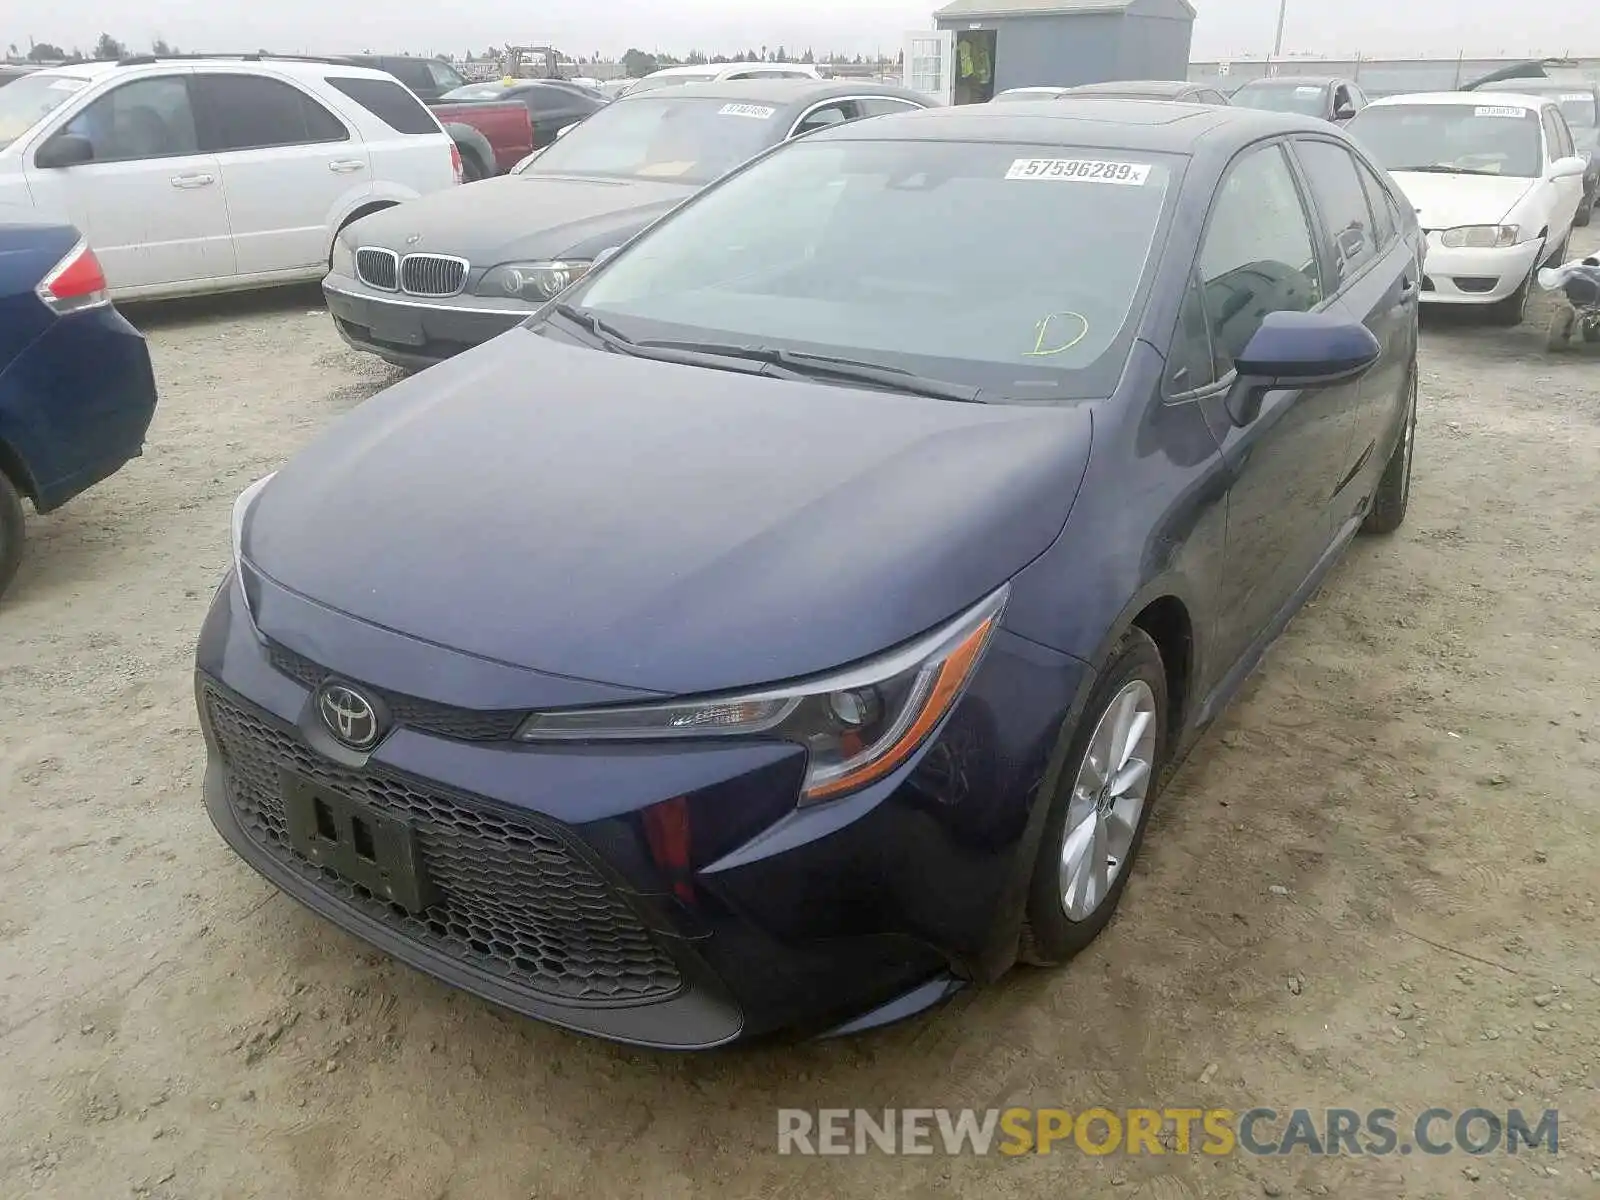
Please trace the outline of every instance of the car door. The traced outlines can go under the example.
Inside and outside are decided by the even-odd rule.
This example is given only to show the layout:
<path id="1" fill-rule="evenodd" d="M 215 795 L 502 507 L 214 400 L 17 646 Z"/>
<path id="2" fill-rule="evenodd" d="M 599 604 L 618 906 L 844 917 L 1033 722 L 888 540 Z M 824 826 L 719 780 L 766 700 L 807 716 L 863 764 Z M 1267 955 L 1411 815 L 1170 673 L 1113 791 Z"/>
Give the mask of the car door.
<path id="1" fill-rule="evenodd" d="M 239 276 L 302 272 L 325 267 L 331 247 L 330 215 L 349 210 L 371 189 L 369 153 L 344 122 L 308 93 L 286 81 L 264 75 L 202 70 L 194 78 L 202 144 L 216 152 L 221 169 Z"/>
<path id="2" fill-rule="evenodd" d="M 1336 304 L 1365 325 L 1380 345 L 1380 356 L 1369 371 L 1349 389 L 1337 389 L 1351 401 L 1342 415 L 1349 436 L 1342 453 L 1343 467 L 1331 499 L 1334 531 L 1354 517 L 1365 501 L 1364 489 L 1354 485 L 1384 437 L 1401 395 L 1407 387 L 1420 278 L 1412 251 L 1400 244 L 1390 211 L 1385 207 L 1381 224 L 1372 209 L 1356 158 L 1338 141 L 1301 137 L 1291 144 L 1306 181 L 1323 247 L 1323 276 Z"/>
<path id="3" fill-rule="evenodd" d="M 1257 418 L 1241 429 L 1228 420 L 1222 403 L 1236 375 L 1235 364 L 1268 312 L 1317 310 L 1326 306 L 1322 257 L 1300 181 L 1281 142 L 1271 141 L 1244 150 L 1229 167 L 1212 202 L 1196 264 L 1199 301 L 1212 354 L 1211 370 L 1176 381 L 1204 404 L 1230 472 L 1225 560 L 1219 602 L 1218 647 L 1221 661 L 1232 662 L 1243 656 L 1307 578 L 1332 540 L 1331 503 L 1341 478 L 1349 436 L 1348 413 L 1356 398 L 1356 386 L 1268 392 Z"/>
<path id="4" fill-rule="evenodd" d="M 1581 174 L 1553 180 L 1548 186 L 1553 187 L 1556 196 L 1552 219 L 1551 236 L 1546 247 L 1553 249 L 1571 228 L 1583 196 L 1583 180 Z M 1541 111 L 1541 120 L 1544 130 L 1547 153 L 1545 167 L 1546 172 L 1555 161 L 1576 155 L 1575 145 L 1564 118 L 1555 105 L 1545 105 Z"/>
<path id="5" fill-rule="evenodd" d="M 187 68 L 121 82 L 74 111 L 63 114 L 54 130 L 31 149 L 25 161 L 26 180 L 36 208 L 66 212 L 92 243 L 111 287 L 118 296 L 181 288 L 190 282 L 225 278 L 234 272 L 234 258 L 218 160 L 199 146 Z M 38 153 L 64 134 L 87 138 L 94 150 L 94 160 L 71 167 L 51 168 L 38 166 Z"/>

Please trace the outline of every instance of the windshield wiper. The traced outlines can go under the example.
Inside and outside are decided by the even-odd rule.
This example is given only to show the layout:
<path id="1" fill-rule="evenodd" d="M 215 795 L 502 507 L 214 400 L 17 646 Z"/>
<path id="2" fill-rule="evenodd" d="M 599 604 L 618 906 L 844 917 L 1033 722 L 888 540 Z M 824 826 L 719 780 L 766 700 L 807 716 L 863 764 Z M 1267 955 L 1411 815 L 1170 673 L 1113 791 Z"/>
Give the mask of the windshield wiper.
<path id="1" fill-rule="evenodd" d="M 981 388 L 923 376 L 904 368 L 854 359 L 785 349 L 713 343 L 647 340 L 635 344 L 649 348 L 719 356 L 758 362 L 781 368 L 795 376 L 822 377 L 873 384 L 905 393 L 961 402 L 978 402 Z"/>
<path id="2" fill-rule="evenodd" d="M 616 349 L 625 349 L 634 345 L 633 340 L 595 314 L 565 302 L 554 305 L 552 311 L 581 327 L 609 348 Z"/>
<path id="3" fill-rule="evenodd" d="M 1393 171 L 1420 173 L 1443 173 L 1485 176 L 1501 176 L 1501 172 L 1480 169 L 1456 167 L 1444 164 L 1432 164 L 1428 165 L 1404 166 L 1389 169 Z"/>

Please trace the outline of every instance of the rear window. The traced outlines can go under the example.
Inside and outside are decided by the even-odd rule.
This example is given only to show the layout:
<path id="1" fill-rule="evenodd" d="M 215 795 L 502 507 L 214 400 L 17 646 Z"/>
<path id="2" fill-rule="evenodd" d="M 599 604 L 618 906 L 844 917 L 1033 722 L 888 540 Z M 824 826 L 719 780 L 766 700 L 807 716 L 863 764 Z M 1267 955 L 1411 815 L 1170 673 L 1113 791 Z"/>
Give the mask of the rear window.
<path id="1" fill-rule="evenodd" d="M 6 146 L 20 137 L 56 108 L 89 84 L 90 80 L 79 77 L 54 74 L 36 73 L 18 78 L 0 91 L 0 147 Z"/>
<path id="2" fill-rule="evenodd" d="M 1539 81 L 1515 80 L 1486 85 L 1480 90 L 1534 95 L 1557 103 L 1569 125 L 1575 128 L 1594 129 L 1597 125 L 1597 112 L 1594 92 L 1579 85 L 1563 85 Z"/>
<path id="3" fill-rule="evenodd" d="M 631 96 L 600 109 L 529 163 L 526 173 L 648 178 L 700 184 L 711 182 L 780 138 L 787 128 L 785 111 L 775 106 L 702 97 L 675 97 L 670 91 L 638 100 Z"/>
<path id="4" fill-rule="evenodd" d="M 325 81 L 351 99 L 396 132 L 409 135 L 436 134 L 441 132 L 439 125 L 430 111 L 425 107 L 401 84 L 387 80 L 353 77 L 330 77 Z"/>

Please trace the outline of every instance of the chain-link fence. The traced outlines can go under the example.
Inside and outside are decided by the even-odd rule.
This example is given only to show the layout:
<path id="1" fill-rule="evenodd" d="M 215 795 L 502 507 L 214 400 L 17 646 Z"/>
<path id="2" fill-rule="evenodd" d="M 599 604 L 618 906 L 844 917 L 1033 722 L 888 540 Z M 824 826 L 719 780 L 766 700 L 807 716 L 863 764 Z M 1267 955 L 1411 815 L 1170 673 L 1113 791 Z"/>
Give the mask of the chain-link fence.
<path id="1" fill-rule="evenodd" d="M 1500 68 L 1525 60 L 1512 58 L 1368 58 L 1360 55 L 1350 58 L 1319 58 L 1294 56 L 1272 59 L 1214 60 L 1190 62 L 1189 80 L 1206 83 L 1226 91 L 1252 79 L 1274 76 L 1312 75 L 1345 77 L 1357 81 L 1370 96 L 1422 91 L 1450 91 Z M 1600 57 L 1563 60 L 1562 72 L 1575 71 L 1600 82 Z"/>

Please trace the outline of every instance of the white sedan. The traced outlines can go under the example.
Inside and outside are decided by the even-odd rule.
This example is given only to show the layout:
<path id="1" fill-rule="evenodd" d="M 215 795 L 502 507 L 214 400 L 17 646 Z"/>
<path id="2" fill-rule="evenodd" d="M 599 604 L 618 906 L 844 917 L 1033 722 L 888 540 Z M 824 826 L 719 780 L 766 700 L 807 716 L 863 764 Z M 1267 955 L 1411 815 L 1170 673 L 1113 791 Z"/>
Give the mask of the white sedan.
<path id="1" fill-rule="evenodd" d="M 1374 100 L 1346 128 L 1386 168 L 1415 209 L 1428 243 L 1421 299 L 1429 303 L 1485 306 L 1491 318 L 1511 326 L 1522 321 L 1537 267 L 1562 260 L 1582 197 L 1585 166 L 1557 104 L 1547 96 L 1475 92 L 1403 95 Z"/>

